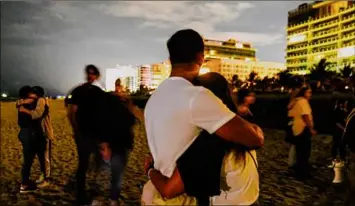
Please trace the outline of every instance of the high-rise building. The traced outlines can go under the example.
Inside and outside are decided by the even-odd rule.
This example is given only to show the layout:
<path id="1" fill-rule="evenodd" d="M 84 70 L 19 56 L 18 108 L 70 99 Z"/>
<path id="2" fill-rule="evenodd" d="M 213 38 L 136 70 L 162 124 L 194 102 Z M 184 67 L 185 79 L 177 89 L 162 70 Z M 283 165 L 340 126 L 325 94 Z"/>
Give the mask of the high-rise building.
<path id="1" fill-rule="evenodd" d="M 110 91 L 114 91 L 115 89 L 115 82 L 119 77 L 121 80 L 121 84 L 124 89 L 129 92 L 135 92 L 139 88 L 138 79 L 138 72 L 137 67 L 134 67 L 130 65 L 117 65 L 116 68 L 110 68 L 106 70 L 106 89 Z"/>
<path id="2" fill-rule="evenodd" d="M 250 60 L 255 60 L 255 56 L 256 50 L 255 48 L 252 48 L 251 44 L 245 42 L 241 42 L 233 39 L 230 39 L 226 41 L 223 41 L 206 39 L 204 40 L 205 46 L 205 51 L 204 51 L 206 60 L 207 59 L 213 59 L 218 58 L 216 59 L 225 58 L 229 59 Z"/>
<path id="3" fill-rule="evenodd" d="M 151 65 L 143 65 L 139 67 L 138 72 L 139 85 L 142 86 L 149 88 L 151 88 L 152 84 L 152 74 Z"/>
<path id="4" fill-rule="evenodd" d="M 171 71 L 171 67 L 170 63 L 166 61 L 166 62 L 159 63 L 153 64 L 151 65 L 152 75 L 152 82 L 151 87 L 152 89 L 156 89 L 161 82 L 165 80 L 165 79 L 169 77 Z"/>
<path id="5" fill-rule="evenodd" d="M 285 70 L 286 68 L 284 63 L 275 62 L 261 61 L 249 61 L 229 59 L 214 59 L 205 63 L 204 67 L 212 72 L 217 72 L 223 75 L 226 79 L 230 81 L 234 75 L 238 75 L 239 79 L 244 80 L 248 79 L 250 72 L 256 72 L 259 78 L 270 77 L 268 78 L 274 77 L 281 71 Z"/>
<path id="6" fill-rule="evenodd" d="M 328 61 L 335 63 L 337 69 L 346 64 L 355 64 L 355 1 L 317 1 L 312 3 L 307 3 L 299 5 L 297 9 L 288 12 L 287 41 L 287 50 L 286 60 L 287 69 L 292 73 L 304 74 L 308 72 L 310 68 L 324 58 Z"/>

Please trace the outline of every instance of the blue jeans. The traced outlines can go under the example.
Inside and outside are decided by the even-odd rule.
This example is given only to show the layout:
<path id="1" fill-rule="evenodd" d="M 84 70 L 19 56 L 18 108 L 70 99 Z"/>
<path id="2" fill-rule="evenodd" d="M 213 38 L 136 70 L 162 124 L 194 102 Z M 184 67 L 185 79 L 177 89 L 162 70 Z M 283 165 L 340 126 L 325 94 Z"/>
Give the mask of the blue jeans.
<path id="1" fill-rule="evenodd" d="M 18 136 L 19 139 L 22 144 L 23 150 L 23 158 L 24 156 L 21 172 L 22 178 L 21 183 L 24 184 L 28 184 L 29 182 L 30 173 L 34 158 L 36 153 L 39 159 L 41 170 L 41 172 L 45 172 L 45 160 L 44 156 L 45 150 L 44 144 L 45 146 L 45 141 L 44 137 L 40 136 L 41 134 L 37 133 L 33 130 L 29 128 L 21 128 L 19 133 Z"/>
<path id="2" fill-rule="evenodd" d="M 117 201 L 119 198 L 121 190 L 125 168 L 126 168 L 128 157 L 128 150 L 127 150 L 123 152 L 118 154 L 119 153 L 114 153 L 112 157 L 110 162 L 111 170 L 111 186 L 110 199 L 113 200 Z"/>

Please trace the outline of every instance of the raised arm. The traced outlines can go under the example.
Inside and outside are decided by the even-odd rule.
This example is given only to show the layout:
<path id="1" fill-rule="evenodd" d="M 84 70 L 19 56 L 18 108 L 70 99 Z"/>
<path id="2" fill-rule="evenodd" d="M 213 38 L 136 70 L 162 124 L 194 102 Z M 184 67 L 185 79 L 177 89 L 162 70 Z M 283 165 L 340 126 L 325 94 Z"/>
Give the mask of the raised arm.
<path id="1" fill-rule="evenodd" d="M 39 98 L 37 102 L 36 107 L 34 110 L 29 110 L 25 108 L 22 105 L 19 110 L 20 112 L 24 112 L 30 115 L 31 115 L 32 119 L 34 120 L 38 119 L 42 117 L 44 112 L 45 112 L 46 100 L 43 98 Z"/>
<path id="2" fill-rule="evenodd" d="M 196 125 L 212 134 L 214 133 L 223 139 L 232 142 L 241 144 L 249 148 L 259 148 L 263 146 L 264 142 L 264 137 L 261 129 L 257 126 L 248 122 L 228 109 L 221 100 L 216 97 L 213 93 L 206 89 L 202 88 L 200 90 L 190 102 L 191 110 L 191 123 Z"/>

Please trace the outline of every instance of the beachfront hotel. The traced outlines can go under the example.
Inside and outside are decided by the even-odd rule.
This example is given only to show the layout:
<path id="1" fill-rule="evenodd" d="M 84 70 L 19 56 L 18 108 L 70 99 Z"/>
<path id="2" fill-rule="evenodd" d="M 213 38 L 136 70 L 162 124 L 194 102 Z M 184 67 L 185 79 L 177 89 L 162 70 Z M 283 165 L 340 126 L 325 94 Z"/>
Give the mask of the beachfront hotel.
<path id="1" fill-rule="evenodd" d="M 250 43 L 249 43 L 238 41 L 234 39 L 230 39 L 226 41 L 215 40 L 209 39 L 205 39 L 204 41 L 205 45 L 205 49 L 204 51 L 206 60 L 207 59 L 220 59 L 224 58 L 228 59 L 249 60 L 255 60 L 256 49 L 252 47 Z"/>
<path id="2" fill-rule="evenodd" d="M 251 72 L 256 72 L 259 78 L 270 77 L 268 78 L 274 77 L 280 72 L 286 69 L 285 63 L 265 61 L 249 61 L 233 59 L 211 59 L 204 64 L 204 68 L 205 68 L 212 72 L 217 72 L 223 75 L 227 80 L 231 81 L 233 76 L 234 75 L 238 75 L 239 79 L 243 80 L 247 80 Z"/>
<path id="3" fill-rule="evenodd" d="M 304 74 L 308 73 L 310 68 L 324 58 L 328 61 L 332 62 L 336 65 L 336 69 L 342 68 L 346 64 L 355 64 L 355 1 L 318 1 L 311 3 L 300 4 L 298 8 L 288 12 L 287 40 L 286 57 L 286 64 L 287 68 L 291 73 L 298 74 Z"/>

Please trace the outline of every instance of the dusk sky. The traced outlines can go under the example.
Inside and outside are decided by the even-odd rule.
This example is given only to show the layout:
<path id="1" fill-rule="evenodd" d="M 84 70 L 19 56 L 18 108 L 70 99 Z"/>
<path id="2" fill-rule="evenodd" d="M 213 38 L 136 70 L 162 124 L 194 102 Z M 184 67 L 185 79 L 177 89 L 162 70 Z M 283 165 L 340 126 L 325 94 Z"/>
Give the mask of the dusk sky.
<path id="1" fill-rule="evenodd" d="M 117 64 L 130 64 L 135 65 L 157 63 L 168 59 L 166 44 L 167 39 L 176 31 L 183 28 L 192 28 L 201 33 L 204 37 L 225 40 L 229 38 L 250 42 L 258 49 L 257 56 L 260 60 L 285 62 L 286 32 L 287 12 L 304 2 L 296 1 L 247 1 L 239 2 L 235 1 L 191 2 L 176 1 L 172 2 L 162 1 L 101 2 L 69 1 L 33 1 L 31 2 L 1 2 L 1 92 L 13 91 L 26 84 L 43 86 L 49 93 L 64 94 L 71 88 L 84 80 L 83 67 L 88 64 L 94 64 L 99 67 L 104 77 L 105 68 L 113 68 Z"/>

